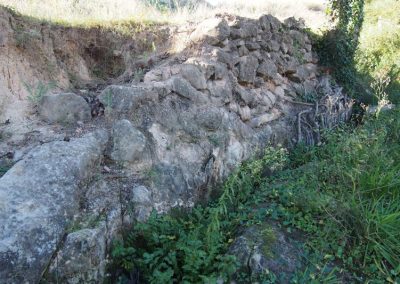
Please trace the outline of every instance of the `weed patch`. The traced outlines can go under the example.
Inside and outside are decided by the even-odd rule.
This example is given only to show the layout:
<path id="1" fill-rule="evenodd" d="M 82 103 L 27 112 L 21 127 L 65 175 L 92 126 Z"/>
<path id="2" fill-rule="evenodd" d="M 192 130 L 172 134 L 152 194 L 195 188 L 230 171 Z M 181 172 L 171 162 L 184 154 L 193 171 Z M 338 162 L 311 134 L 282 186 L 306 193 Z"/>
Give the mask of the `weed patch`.
<path id="1" fill-rule="evenodd" d="M 214 283 L 219 279 L 230 281 L 234 274 L 239 283 L 247 283 L 248 279 L 265 283 L 278 283 L 281 276 L 269 272 L 256 276 L 241 275 L 239 271 L 245 271 L 233 256 L 227 254 L 230 245 L 235 238 L 240 228 L 256 225 L 269 245 L 276 240 L 267 223 L 276 222 L 287 232 L 298 230 L 307 237 L 304 244 L 304 267 L 287 277 L 294 283 L 340 283 L 344 281 L 357 282 L 398 282 L 400 274 L 400 139 L 400 116 L 399 109 L 366 118 L 363 126 L 354 130 L 347 126 L 324 134 L 326 143 L 319 147 L 306 148 L 300 145 L 288 156 L 285 150 L 268 148 L 263 158 L 242 165 L 225 183 L 218 199 L 207 206 L 191 209 L 177 209 L 168 215 L 152 214 L 148 222 L 135 225 L 132 231 L 128 232 L 123 239 L 115 244 L 113 252 L 114 267 L 125 271 L 117 277 L 125 284 L 133 274 L 150 283 Z M 266 177 L 263 173 L 267 167 L 276 174 Z M 265 254 L 270 254 L 268 245 L 263 248 Z"/>

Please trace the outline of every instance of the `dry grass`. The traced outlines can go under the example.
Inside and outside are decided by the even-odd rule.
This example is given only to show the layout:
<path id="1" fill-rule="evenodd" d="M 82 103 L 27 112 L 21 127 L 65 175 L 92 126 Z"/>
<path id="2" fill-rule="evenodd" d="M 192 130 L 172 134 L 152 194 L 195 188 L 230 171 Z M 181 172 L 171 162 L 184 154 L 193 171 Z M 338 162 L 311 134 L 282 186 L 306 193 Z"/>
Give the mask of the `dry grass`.
<path id="1" fill-rule="evenodd" d="M 181 7 L 172 12 L 162 12 L 151 6 L 145 4 L 139 0 L 0 0 L 0 5 L 8 6 L 25 15 L 31 16 L 42 20 L 73 25 L 82 25 L 86 26 L 95 25 L 106 25 L 111 22 L 122 21 L 133 21 L 143 23 L 155 22 L 156 23 L 174 23 L 178 24 L 189 21 L 197 21 L 215 14 L 216 13 L 226 12 L 248 17 L 254 18 L 266 13 L 272 14 L 282 19 L 292 16 L 305 18 L 306 22 L 311 28 L 316 29 L 323 26 L 326 20 L 324 12 L 324 0 L 253 0 L 249 1 L 243 0 L 208 0 L 215 3 L 214 7 L 204 5 L 200 5 L 195 9 L 189 9 L 185 7 Z"/>

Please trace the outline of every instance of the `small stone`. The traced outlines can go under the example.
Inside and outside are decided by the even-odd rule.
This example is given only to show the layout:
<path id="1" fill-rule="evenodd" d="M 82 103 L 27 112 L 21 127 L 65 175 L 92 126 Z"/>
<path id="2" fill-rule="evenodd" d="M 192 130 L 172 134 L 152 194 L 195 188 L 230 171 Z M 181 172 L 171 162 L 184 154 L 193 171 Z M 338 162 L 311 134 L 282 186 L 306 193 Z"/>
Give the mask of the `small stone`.
<path id="1" fill-rule="evenodd" d="M 189 82 L 182 78 L 178 77 L 174 77 L 172 80 L 172 91 L 181 96 L 195 102 L 204 102 L 207 100 L 206 99 L 203 94 L 195 89 Z"/>
<path id="2" fill-rule="evenodd" d="M 192 64 L 183 64 L 181 68 L 181 74 L 192 86 L 198 90 L 203 90 L 207 88 L 207 84 L 204 76 L 196 66 Z"/>
<path id="3" fill-rule="evenodd" d="M 112 159 L 118 161 L 134 162 L 139 160 L 143 157 L 146 146 L 146 138 L 141 131 L 137 129 L 127 120 L 120 120 L 115 123 L 113 127 L 112 133 L 113 137 L 113 147 L 111 155 Z"/>
<path id="4" fill-rule="evenodd" d="M 256 73 L 258 66 L 258 59 L 253 56 L 249 55 L 251 56 L 246 56 L 241 58 L 239 68 L 239 78 L 238 78 L 240 82 L 251 83 L 253 83 L 256 75 Z"/>
<path id="5" fill-rule="evenodd" d="M 243 106 L 245 107 L 240 107 L 239 112 L 240 117 L 243 122 L 248 121 L 251 117 L 251 112 L 249 107 L 247 106 Z"/>
<path id="6" fill-rule="evenodd" d="M 255 42 L 246 42 L 246 45 L 245 45 L 248 50 L 251 51 L 259 50 L 261 47 L 259 43 Z"/>
<path id="7" fill-rule="evenodd" d="M 278 71 L 276 66 L 274 62 L 271 60 L 264 60 L 258 68 L 257 70 L 257 74 L 267 79 L 271 79 L 276 77 Z"/>
<path id="8" fill-rule="evenodd" d="M 253 94 L 244 88 L 245 87 L 240 86 L 236 86 L 235 91 L 238 96 L 244 101 L 246 105 L 250 105 L 253 102 L 254 98 Z"/>
<path id="9" fill-rule="evenodd" d="M 147 205 L 151 205 L 151 192 L 144 186 L 135 186 L 132 190 L 132 202 L 134 202 L 136 204 Z"/>
<path id="10" fill-rule="evenodd" d="M 273 109 L 271 112 L 271 113 L 264 114 L 251 120 L 250 125 L 253 128 L 257 128 L 267 123 L 277 119 L 279 118 L 281 114 L 277 109 Z"/>
<path id="11" fill-rule="evenodd" d="M 103 168 L 104 172 L 109 173 L 111 172 L 111 169 L 109 167 L 105 166 Z"/>
<path id="12" fill-rule="evenodd" d="M 285 93 L 283 88 L 281 86 L 277 86 L 274 91 L 274 94 L 280 98 L 284 98 Z"/>
<path id="13" fill-rule="evenodd" d="M 238 50 L 239 56 L 245 56 L 249 54 L 249 50 L 244 46 L 241 46 Z"/>

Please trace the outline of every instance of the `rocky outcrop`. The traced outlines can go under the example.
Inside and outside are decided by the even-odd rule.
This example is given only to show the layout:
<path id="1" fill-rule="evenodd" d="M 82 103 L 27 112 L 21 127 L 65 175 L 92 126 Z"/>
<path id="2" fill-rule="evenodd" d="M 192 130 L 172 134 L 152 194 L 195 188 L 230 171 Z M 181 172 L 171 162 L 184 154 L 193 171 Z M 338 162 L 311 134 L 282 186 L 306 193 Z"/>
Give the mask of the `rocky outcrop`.
<path id="1" fill-rule="evenodd" d="M 67 142 L 54 142 L 43 145 L 31 151 L 27 156 L 12 167 L 0 180 L 0 278 L 2 283 L 36 283 L 46 269 L 47 265 L 63 239 L 65 231 L 79 208 L 79 197 L 83 194 L 80 190 L 85 182 L 88 182 L 100 161 L 108 136 L 104 131 L 98 131 L 82 138 Z"/>

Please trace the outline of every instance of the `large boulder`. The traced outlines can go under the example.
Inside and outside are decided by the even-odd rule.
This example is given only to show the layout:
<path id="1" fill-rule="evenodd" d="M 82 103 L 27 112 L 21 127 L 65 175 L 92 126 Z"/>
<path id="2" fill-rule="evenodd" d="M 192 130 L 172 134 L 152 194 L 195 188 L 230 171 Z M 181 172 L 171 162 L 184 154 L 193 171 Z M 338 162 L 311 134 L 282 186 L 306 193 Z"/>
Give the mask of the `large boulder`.
<path id="1" fill-rule="evenodd" d="M 180 77 L 176 77 L 172 78 L 172 90 L 177 94 L 182 97 L 186 98 L 194 102 L 199 103 L 206 103 L 207 99 L 205 95 L 201 92 L 197 91 L 189 82 L 184 79 Z"/>
<path id="2" fill-rule="evenodd" d="M 127 86 L 111 85 L 104 89 L 98 98 L 100 102 L 104 105 L 107 115 L 112 116 L 123 113 L 129 112 L 138 107 L 144 102 L 150 100 L 154 100 L 158 98 L 158 93 L 153 90 L 137 86 Z"/>
<path id="3" fill-rule="evenodd" d="M 49 272 L 46 280 L 52 283 L 96 283 L 105 276 L 107 261 L 106 257 L 107 249 L 106 237 L 104 233 L 106 229 L 105 226 L 94 228 L 93 229 L 87 228 L 75 231 L 67 235 L 62 249 L 57 254 L 52 264 L 49 268 Z"/>
<path id="4" fill-rule="evenodd" d="M 39 103 L 39 113 L 41 117 L 45 120 L 50 123 L 75 123 L 79 121 L 84 122 L 88 122 L 91 118 L 91 111 L 90 107 L 87 103 L 84 98 L 72 93 L 62 93 L 60 94 L 44 95 Z"/>
<path id="5" fill-rule="evenodd" d="M 275 64 L 272 60 L 267 60 L 269 59 L 265 60 L 260 64 L 260 65 L 257 70 L 257 74 L 267 79 L 272 79 L 276 77 L 277 76 L 278 70 Z"/>
<path id="6" fill-rule="evenodd" d="M 106 132 L 98 131 L 78 139 L 74 139 L 69 142 L 58 141 L 45 144 L 31 151 L 27 156 L 12 167 L 0 180 L 0 278 L 2 283 L 37 283 L 62 239 L 66 229 L 78 209 L 81 194 L 80 186 L 90 178 L 100 161 L 108 138 Z"/>

